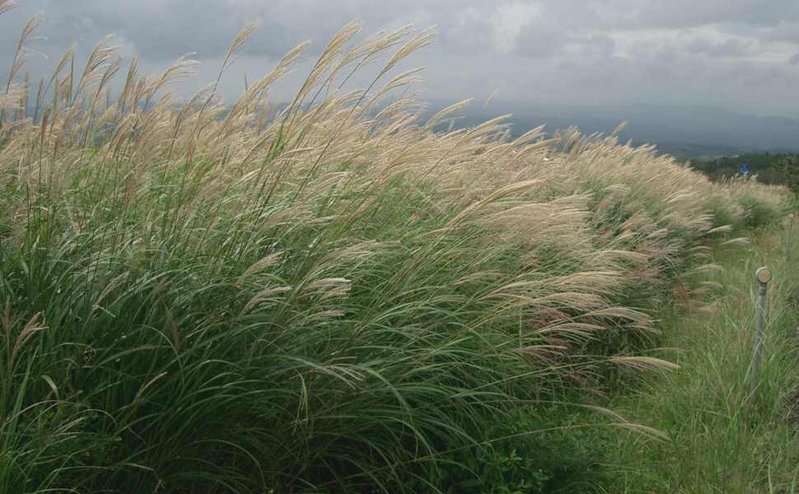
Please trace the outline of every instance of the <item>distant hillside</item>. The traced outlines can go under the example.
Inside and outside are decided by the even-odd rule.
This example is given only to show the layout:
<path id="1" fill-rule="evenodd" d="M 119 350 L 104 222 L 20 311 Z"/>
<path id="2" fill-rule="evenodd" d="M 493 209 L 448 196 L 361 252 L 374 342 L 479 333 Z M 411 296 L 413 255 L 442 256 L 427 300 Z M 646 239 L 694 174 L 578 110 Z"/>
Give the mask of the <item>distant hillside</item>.
<path id="1" fill-rule="evenodd" d="M 791 175 L 796 173 L 796 168 L 799 164 L 799 155 L 795 154 L 751 153 L 745 153 L 740 155 L 706 159 L 692 159 L 689 164 L 695 169 L 707 175 L 714 180 L 732 177 L 739 173 L 739 165 L 746 164 L 752 174 L 757 176 L 758 181 L 768 184 L 785 184 Z"/>
<path id="2" fill-rule="evenodd" d="M 513 131 L 517 135 L 540 125 L 546 125 L 549 131 L 577 125 L 585 134 L 597 133 L 610 134 L 622 121 L 629 124 L 619 135 L 622 140 L 631 140 L 636 144 L 654 143 L 662 152 L 685 158 L 729 156 L 746 152 L 799 152 L 799 120 L 781 117 L 764 117 L 739 114 L 709 107 L 682 107 L 643 105 L 582 107 L 574 106 L 543 106 L 519 105 L 502 102 L 492 102 L 487 108 L 477 103 L 460 113 L 464 116 L 455 122 L 456 126 L 470 126 L 501 114 L 512 113 Z M 430 105 L 430 113 L 446 106 L 450 102 L 436 101 Z"/>

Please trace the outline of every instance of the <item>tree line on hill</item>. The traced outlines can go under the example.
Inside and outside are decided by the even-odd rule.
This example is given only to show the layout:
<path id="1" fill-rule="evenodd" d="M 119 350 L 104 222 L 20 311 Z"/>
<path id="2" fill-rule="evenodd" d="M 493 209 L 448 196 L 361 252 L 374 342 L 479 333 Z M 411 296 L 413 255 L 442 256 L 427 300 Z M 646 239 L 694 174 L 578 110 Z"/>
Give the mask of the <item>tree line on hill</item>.
<path id="1" fill-rule="evenodd" d="M 709 176 L 711 180 L 718 181 L 731 178 L 741 174 L 743 164 L 748 169 L 748 173 L 755 176 L 759 182 L 772 185 L 785 185 L 794 191 L 799 191 L 799 154 L 791 153 L 767 153 L 747 153 L 735 156 L 726 156 L 722 157 L 693 159 L 688 162 L 689 166 Z"/>

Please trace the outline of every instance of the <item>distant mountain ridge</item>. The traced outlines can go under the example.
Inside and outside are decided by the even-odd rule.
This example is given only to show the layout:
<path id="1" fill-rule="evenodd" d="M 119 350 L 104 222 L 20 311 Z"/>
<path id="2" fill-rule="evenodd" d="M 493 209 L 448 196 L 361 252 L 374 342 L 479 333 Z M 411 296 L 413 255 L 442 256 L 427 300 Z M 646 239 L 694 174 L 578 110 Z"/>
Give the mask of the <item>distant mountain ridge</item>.
<path id="1" fill-rule="evenodd" d="M 712 107 L 668 106 L 643 104 L 608 106 L 527 105 L 502 102 L 493 102 L 486 106 L 474 103 L 457 114 L 462 116 L 454 122 L 456 126 L 471 126 L 490 118 L 512 112 L 513 133 L 519 135 L 534 127 L 545 125 L 548 132 L 573 126 L 579 127 L 586 134 L 598 133 L 609 134 L 623 122 L 629 124 L 618 134 L 623 141 L 632 140 L 634 144 L 654 143 L 659 151 L 681 157 L 704 157 L 736 154 L 744 152 L 799 152 L 799 121 L 791 118 L 744 115 Z M 431 101 L 429 109 L 430 114 L 452 103 L 443 101 Z"/>

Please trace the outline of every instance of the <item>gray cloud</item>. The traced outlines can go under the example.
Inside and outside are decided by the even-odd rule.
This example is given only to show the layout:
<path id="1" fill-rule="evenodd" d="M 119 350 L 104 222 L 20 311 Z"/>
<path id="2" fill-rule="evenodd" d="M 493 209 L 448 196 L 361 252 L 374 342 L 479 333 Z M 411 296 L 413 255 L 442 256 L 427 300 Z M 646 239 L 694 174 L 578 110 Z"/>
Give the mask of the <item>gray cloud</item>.
<path id="1" fill-rule="evenodd" d="M 737 57 L 744 56 L 752 52 L 754 42 L 750 40 L 731 39 L 727 39 L 723 41 L 716 41 L 705 38 L 697 38 L 689 42 L 686 47 L 688 51 L 692 53 L 703 54 L 713 57 Z"/>
<path id="2" fill-rule="evenodd" d="M 639 2 L 639 12 L 635 19 L 636 25 L 644 27 L 662 27 L 671 28 L 694 27 L 709 24 L 723 24 L 727 23 L 736 24 L 772 26 L 787 18 L 796 19 L 799 15 L 799 4 L 793 0 L 770 0 L 766 2 L 755 0 L 703 0 L 698 2 L 691 0 L 649 0 Z"/>
<path id="3" fill-rule="evenodd" d="M 245 73 L 254 77 L 266 71 L 275 59 L 303 40 L 314 39 L 310 53 L 317 52 L 336 30 L 351 19 L 362 18 L 366 34 L 412 22 L 421 27 L 436 25 L 440 36 L 435 45 L 414 57 L 412 63 L 427 66 L 425 97 L 457 99 L 470 96 L 481 98 L 497 90 L 497 98 L 524 103 L 606 103 L 713 104 L 730 110 L 799 116 L 799 97 L 785 88 L 799 87 L 799 3 L 795 0 L 596 0 L 169 0 L 22 0 L 17 10 L 0 17 L 0 70 L 7 70 L 16 37 L 25 19 L 40 9 L 46 13 L 46 22 L 32 48 L 51 57 L 50 63 L 32 54 L 32 68 L 50 65 L 73 41 L 84 55 L 105 34 L 113 31 L 124 55 L 138 55 L 147 69 L 158 70 L 179 56 L 193 51 L 204 64 L 201 78 L 207 82 L 237 31 L 248 21 L 257 20 L 260 26 L 248 43 L 244 55 L 223 83 L 223 91 L 230 96 L 239 90 Z M 186 85 L 187 90 L 199 87 L 199 82 Z"/>

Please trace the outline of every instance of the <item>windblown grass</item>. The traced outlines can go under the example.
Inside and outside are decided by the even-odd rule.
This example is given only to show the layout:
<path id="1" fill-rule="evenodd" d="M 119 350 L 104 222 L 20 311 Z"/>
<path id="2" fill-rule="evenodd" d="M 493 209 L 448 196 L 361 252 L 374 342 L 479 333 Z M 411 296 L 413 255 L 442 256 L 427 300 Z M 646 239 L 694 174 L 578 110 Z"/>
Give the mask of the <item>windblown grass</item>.
<path id="1" fill-rule="evenodd" d="M 500 492 L 510 482 L 527 492 L 592 485 L 599 438 L 583 432 L 569 403 L 590 402 L 598 384 L 615 368 L 670 367 L 667 362 L 634 356 L 638 345 L 658 332 L 649 311 L 668 300 L 669 290 L 687 268 L 703 260 L 703 242 L 770 215 L 746 216 L 753 206 L 774 212 L 772 196 L 759 192 L 741 196 L 651 151 L 569 131 L 547 138 L 539 128 L 513 140 L 502 118 L 466 130 L 437 131 L 446 111 L 423 123 L 403 92 L 417 77 L 417 70 L 394 75 L 394 67 L 432 40 L 432 33 L 405 28 L 360 41 L 357 24 L 347 25 L 327 44 L 293 100 L 281 108 L 268 105 L 270 88 L 296 64 L 304 47 L 293 50 L 230 105 L 216 95 L 218 80 L 187 102 L 176 101 L 168 88 L 191 74 L 193 62 L 182 59 L 160 76 L 140 75 L 135 59 L 126 68 L 106 41 L 96 48 L 83 71 L 74 69 L 74 53 L 66 53 L 51 78 L 33 89 L 25 76 L 22 49 L 0 101 L 0 212 L 0 301 L 4 305 L 0 360 L 0 492 L 145 492 Z M 353 74 L 371 71 L 374 78 L 365 90 L 343 91 Z M 253 28 L 247 26 L 235 40 L 221 70 L 227 68 Z M 528 455 L 520 462 L 496 448 L 510 440 Z M 122 90 L 111 92 L 111 82 L 122 71 Z M 24 28 L 22 46 L 38 22 Z"/>

